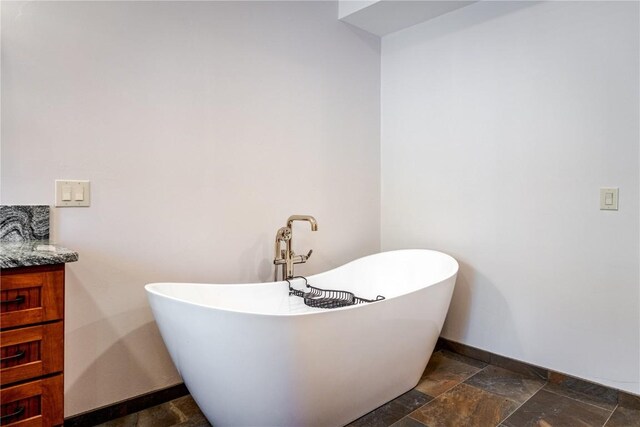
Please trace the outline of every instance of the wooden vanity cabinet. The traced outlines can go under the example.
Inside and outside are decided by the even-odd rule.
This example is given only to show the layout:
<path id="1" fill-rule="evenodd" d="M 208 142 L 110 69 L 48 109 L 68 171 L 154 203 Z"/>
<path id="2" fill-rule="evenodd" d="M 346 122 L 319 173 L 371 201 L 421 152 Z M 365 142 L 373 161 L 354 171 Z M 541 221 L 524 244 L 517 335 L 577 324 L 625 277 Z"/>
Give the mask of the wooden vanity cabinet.
<path id="1" fill-rule="evenodd" d="M 64 421 L 63 403 L 64 399 L 63 377 L 64 359 L 64 263 L 44 266 L 22 267 L 2 269 L 0 276 L 0 425 L 13 427 L 50 426 L 62 425 Z"/>

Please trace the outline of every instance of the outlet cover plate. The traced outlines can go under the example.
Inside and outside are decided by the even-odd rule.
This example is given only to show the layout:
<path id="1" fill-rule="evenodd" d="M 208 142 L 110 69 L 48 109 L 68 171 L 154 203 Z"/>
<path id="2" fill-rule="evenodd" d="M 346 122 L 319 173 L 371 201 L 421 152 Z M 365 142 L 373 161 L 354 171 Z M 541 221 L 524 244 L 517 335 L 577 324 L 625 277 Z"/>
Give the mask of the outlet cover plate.
<path id="1" fill-rule="evenodd" d="M 600 188 L 600 210 L 618 210 L 618 197 L 619 189 L 612 187 L 607 187 L 605 188 Z"/>

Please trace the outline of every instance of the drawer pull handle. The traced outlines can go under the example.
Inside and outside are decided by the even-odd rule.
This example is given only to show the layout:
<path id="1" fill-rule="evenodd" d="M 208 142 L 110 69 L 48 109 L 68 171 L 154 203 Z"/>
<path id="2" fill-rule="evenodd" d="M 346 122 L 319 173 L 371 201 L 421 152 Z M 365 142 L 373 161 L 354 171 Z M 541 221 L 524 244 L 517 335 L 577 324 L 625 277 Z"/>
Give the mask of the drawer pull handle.
<path id="1" fill-rule="evenodd" d="M 0 423 L 4 422 L 4 421 L 14 417 L 20 416 L 25 410 L 25 408 L 26 407 L 22 406 L 18 408 L 18 410 L 10 414 L 4 415 L 0 417 Z"/>
<path id="2" fill-rule="evenodd" d="M 24 302 L 25 300 L 25 296 L 23 295 L 19 295 L 13 300 L 2 300 L 1 299 L 0 304 L 19 304 Z"/>
<path id="3" fill-rule="evenodd" d="M 21 350 L 21 351 L 11 356 L 8 356 L 0 359 L 0 362 L 3 362 L 15 359 L 19 359 L 18 360 L 25 356 L 25 354 L 26 354 L 24 350 Z"/>

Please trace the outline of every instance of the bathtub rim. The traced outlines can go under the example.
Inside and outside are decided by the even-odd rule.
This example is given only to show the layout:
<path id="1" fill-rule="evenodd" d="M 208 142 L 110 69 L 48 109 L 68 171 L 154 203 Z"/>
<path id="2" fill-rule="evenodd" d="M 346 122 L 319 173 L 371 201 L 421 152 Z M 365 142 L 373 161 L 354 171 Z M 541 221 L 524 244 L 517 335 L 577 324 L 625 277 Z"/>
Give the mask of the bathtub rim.
<path id="1" fill-rule="evenodd" d="M 340 269 L 345 268 L 351 264 L 387 253 L 416 252 L 426 252 L 435 253 L 444 257 L 447 261 L 452 262 L 452 271 L 439 280 L 416 289 L 405 293 L 386 298 L 383 300 L 365 304 L 354 305 L 330 309 L 320 309 L 312 311 L 299 313 L 266 313 L 226 308 L 204 304 L 194 301 L 169 295 L 155 290 L 155 287 L 163 285 L 174 285 L 179 284 L 201 286 L 225 286 L 223 287 L 281 285 L 286 286 L 287 282 L 286 280 L 275 282 L 241 283 L 235 284 L 227 283 L 223 284 L 213 283 L 173 282 L 154 282 L 146 284 L 144 288 L 147 293 L 159 297 L 168 299 L 176 302 L 188 304 L 212 310 L 217 310 L 223 312 L 257 316 L 276 317 L 283 317 L 283 318 L 314 315 L 330 314 L 332 312 L 356 309 L 363 309 L 369 307 L 375 306 L 375 303 L 395 300 L 399 298 L 411 295 L 447 281 L 456 276 L 459 271 L 459 265 L 456 259 L 446 253 L 435 250 L 427 249 L 399 249 L 397 250 L 383 251 L 361 257 L 326 271 L 321 272 L 307 277 L 309 279 L 318 276 L 328 274 Z"/>

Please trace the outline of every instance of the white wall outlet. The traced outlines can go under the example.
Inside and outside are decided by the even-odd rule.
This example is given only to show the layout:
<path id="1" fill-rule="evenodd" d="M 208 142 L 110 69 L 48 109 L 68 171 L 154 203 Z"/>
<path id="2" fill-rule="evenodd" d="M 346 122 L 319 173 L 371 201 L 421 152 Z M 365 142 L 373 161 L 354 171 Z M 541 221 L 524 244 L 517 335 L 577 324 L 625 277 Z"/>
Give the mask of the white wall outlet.
<path id="1" fill-rule="evenodd" d="M 618 188 L 600 188 L 600 210 L 618 210 Z"/>
<path id="2" fill-rule="evenodd" d="M 90 206 L 90 181 L 84 180 L 55 180 L 55 207 L 86 207 Z"/>

